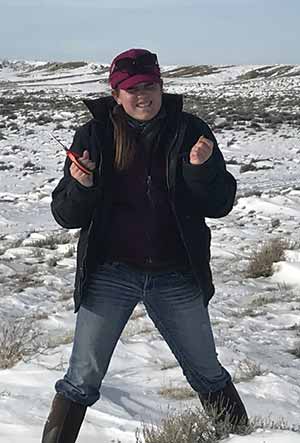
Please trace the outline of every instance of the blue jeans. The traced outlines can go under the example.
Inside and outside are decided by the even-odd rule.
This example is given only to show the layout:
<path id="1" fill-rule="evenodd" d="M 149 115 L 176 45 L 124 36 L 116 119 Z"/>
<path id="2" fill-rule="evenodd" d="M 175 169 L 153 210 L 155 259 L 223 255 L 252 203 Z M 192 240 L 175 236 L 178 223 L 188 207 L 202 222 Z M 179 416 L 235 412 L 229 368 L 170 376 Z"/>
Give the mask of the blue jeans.
<path id="1" fill-rule="evenodd" d="M 56 391 L 73 401 L 88 406 L 92 405 L 99 399 L 101 383 L 106 373 L 115 347 L 130 316 L 138 302 L 143 302 L 148 314 L 167 343 L 179 363 L 188 382 L 194 390 L 203 394 L 220 390 L 231 380 L 230 374 L 218 362 L 208 311 L 202 300 L 202 294 L 190 271 L 174 271 L 150 273 L 136 270 L 127 265 L 115 262 L 100 265 L 96 271 L 89 276 L 87 287 L 77 318 L 74 342 L 68 370 L 64 378 L 56 383 Z"/>

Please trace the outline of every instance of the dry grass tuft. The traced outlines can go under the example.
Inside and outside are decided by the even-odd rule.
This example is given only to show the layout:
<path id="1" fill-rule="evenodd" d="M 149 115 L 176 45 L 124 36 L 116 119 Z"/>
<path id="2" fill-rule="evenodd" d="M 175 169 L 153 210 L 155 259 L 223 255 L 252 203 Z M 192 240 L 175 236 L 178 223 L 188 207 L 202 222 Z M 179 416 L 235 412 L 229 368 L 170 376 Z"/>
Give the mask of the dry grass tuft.
<path id="1" fill-rule="evenodd" d="M 0 369 L 7 369 L 12 367 L 21 360 L 25 360 L 33 355 L 41 352 L 42 348 L 41 340 L 42 332 L 32 326 L 32 321 L 28 320 L 20 319 L 14 322 L 1 322 L 0 337 Z"/>
<path id="2" fill-rule="evenodd" d="M 258 429 L 269 430 L 287 430 L 299 433 L 300 429 L 298 425 L 290 425 L 283 419 L 274 420 L 270 417 L 265 418 L 259 417 L 253 417 L 248 425 L 239 425 L 238 429 L 232 430 L 232 426 L 227 418 L 223 423 L 218 423 L 218 412 L 212 408 L 209 412 L 209 417 L 200 406 L 193 409 L 189 408 L 181 412 L 168 412 L 165 418 L 158 424 L 144 424 L 136 430 L 136 443 L 215 443 L 229 437 L 231 432 L 242 435 L 250 434 Z"/>
<path id="3" fill-rule="evenodd" d="M 184 387 L 177 386 L 173 386 L 170 382 L 169 386 L 165 386 L 163 387 L 159 390 L 159 394 L 164 397 L 177 400 L 184 400 L 196 397 L 196 394 L 194 390 L 193 390 L 188 386 L 182 386 Z"/>
<path id="4" fill-rule="evenodd" d="M 217 423 L 217 412 L 212 409 L 209 418 L 201 407 L 197 407 L 193 409 L 189 408 L 180 413 L 178 412 L 168 413 L 166 418 L 162 420 L 159 425 L 143 425 L 141 429 L 137 429 L 136 434 L 136 443 L 214 443 L 219 441 L 224 438 L 228 437 L 232 429 L 232 427 L 228 419 L 221 423 Z M 247 426 L 240 429 L 242 434 L 249 433 L 251 428 Z"/>
<path id="5" fill-rule="evenodd" d="M 250 262 L 248 268 L 246 272 L 246 276 L 250 278 L 267 277 L 271 276 L 273 272 L 273 263 L 280 261 L 284 259 L 284 251 L 288 246 L 286 242 L 279 239 L 274 239 L 264 245 L 261 250 L 257 252 L 250 258 Z"/>

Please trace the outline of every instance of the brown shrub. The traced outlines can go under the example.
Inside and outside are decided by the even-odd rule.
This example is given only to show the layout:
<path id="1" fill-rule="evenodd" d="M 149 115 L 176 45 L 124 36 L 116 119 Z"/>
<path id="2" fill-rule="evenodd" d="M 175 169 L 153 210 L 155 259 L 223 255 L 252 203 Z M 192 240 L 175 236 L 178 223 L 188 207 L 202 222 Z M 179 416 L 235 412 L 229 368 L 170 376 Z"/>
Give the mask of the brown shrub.
<path id="1" fill-rule="evenodd" d="M 39 330 L 32 327 L 32 322 L 21 319 L 20 320 L 7 322 L 1 322 L 0 337 L 0 369 L 5 369 L 13 367 L 18 362 L 27 358 L 32 355 L 41 351 L 42 346 L 40 340 L 42 334 Z"/>
<path id="2" fill-rule="evenodd" d="M 246 272 L 246 276 L 252 278 L 263 277 L 267 277 L 273 275 L 273 263 L 280 261 L 284 259 L 284 251 L 287 247 L 286 242 L 280 239 L 273 239 L 262 247 L 260 251 L 255 252 L 253 256 L 250 258 L 250 262 L 248 268 Z"/>

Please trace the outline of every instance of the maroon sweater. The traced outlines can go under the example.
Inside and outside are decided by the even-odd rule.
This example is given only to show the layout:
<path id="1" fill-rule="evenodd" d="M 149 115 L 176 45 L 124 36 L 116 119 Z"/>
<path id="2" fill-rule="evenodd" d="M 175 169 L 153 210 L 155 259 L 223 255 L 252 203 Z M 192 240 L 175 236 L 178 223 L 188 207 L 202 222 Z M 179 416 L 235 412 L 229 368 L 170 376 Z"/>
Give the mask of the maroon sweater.
<path id="1" fill-rule="evenodd" d="M 112 209 L 110 236 L 108 252 L 108 259 L 127 263 L 146 270 L 161 270 L 182 268 L 188 266 L 188 258 L 178 230 L 175 218 L 169 202 L 166 178 L 166 154 L 163 148 L 158 142 L 158 134 L 161 123 L 161 119 L 151 124 L 139 127 L 135 125 L 134 121 L 130 120 L 130 124 L 138 134 L 138 143 L 136 155 L 128 170 L 124 172 L 115 171 L 112 182 L 112 198 L 113 202 Z"/>

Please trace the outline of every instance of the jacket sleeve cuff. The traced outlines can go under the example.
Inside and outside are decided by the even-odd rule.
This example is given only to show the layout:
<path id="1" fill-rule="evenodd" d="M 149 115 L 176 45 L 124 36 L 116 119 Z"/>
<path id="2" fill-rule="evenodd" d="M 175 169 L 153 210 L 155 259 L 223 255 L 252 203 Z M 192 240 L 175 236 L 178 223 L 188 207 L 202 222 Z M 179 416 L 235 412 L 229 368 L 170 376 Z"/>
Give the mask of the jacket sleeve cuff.
<path id="1" fill-rule="evenodd" d="M 85 198 L 89 199 L 90 198 L 94 198 L 94 196 L 98 189 L 99 189 L 98 186 L 94 185 L 90 187 L 87 187 L 78 182 L 76 179 L 71 178 L 71 181 L 69 185 L 68 193 L 73 200 L 82 200 L 82 195 L 85 194 Z"/>
<path id="2" fill-rule="evenodd" d="M 202 164 L 198 165 L 191 164 L 186 157 L 183 161 L 183 175 L 186 180 L 196 181 L 197 180 L 205 182 L 210 182 L 214 180 L 218 172 L 216 167 L 216 163 L 211 156 L 207 161 Z"/>

